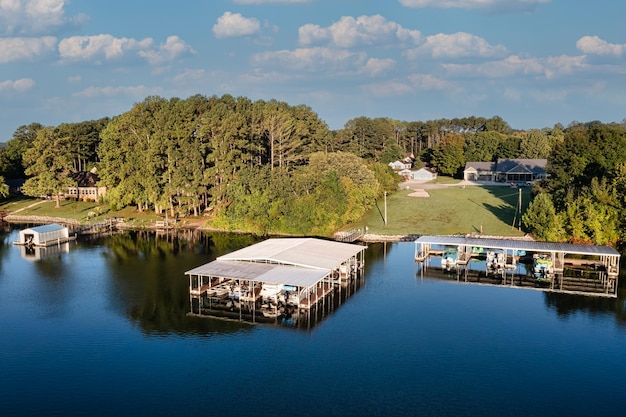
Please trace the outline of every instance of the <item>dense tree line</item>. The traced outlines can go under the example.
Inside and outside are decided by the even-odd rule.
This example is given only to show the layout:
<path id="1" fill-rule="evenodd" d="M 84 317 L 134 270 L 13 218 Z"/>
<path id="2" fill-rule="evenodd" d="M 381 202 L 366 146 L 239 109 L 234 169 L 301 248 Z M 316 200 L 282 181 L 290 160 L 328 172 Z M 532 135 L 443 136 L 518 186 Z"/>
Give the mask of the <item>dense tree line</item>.
<path id="1" fill-rule="evenodd" d="M 23 189 L 26 195 L 49 195 L 59 197 L 73 184 L 69 176 L 71 172 L 96 168 L 102 184 L 109 187 L 105 199 L 114 209 L 134 205 L 138 211 L 152 210 L 157 213 L 178 216 L 208 214 L 219 227 L 252 231 L 261 233 L 276 232 L 328 234 L 333 230 L 362 216 L 382 193 L 396 189 L 398 178 L 387 166 L 379 164 L 376 158 L 366 159 L 331 148 L 333 133 L 307 105 L 292 106 L 278 101 L 252 101 L 243 97 L 206 97 L 198 95 L 186 99 L 149 97 L 115 118 L 49 127 L 36 124 L 20 127 L 0 154 L 1 171 L 13 177 L 27 176 Z"/>
<path id="2" fill-rule="evenodd" d="M 280 232 L 322 235 L 360 218 L 384 192 L 396 190 L 399 179 L 388 167 L 388 163 L 409 155 L 436 168 L 441 174 L 459 176 L 467 161 L 495 161 L 500 158 L 548 158 L 549 178 L 534 186 L 534 198 L 523 218 L 525 229 L 541 239 L 603 244 L 624 242 L 626 195 L 626 129 L 625 124 L 573 123 L 566 128 L 558 124 L 551 128 L 515 131 L 501 118 L 474 117 L 407 122 L 384 118 L 359 117 L 348 121 L 341 130 L 331 131 L 312 109 L 304 105 L 293 106 L 277 101 L 252 101 L 244 97 L 196 95 L 185 99 L 151 96 L 117 117 L 51 127 L 35 123 L 19 127 L 0 153 L 0 196 L 8 192 L 3 178 L 27 178 L 23 190 L 28 195 L 62 195 L 70 184 L 68 173 L 97 168 L 102 184 L 108 187 L 106 201 L 113 209 L 134 205 L 138 211 L 150 210 L 168 216 L 208 215 L 216 227 L 265 233 Z"/>
<path id="3" fill-rule="evenodd" d="M 563 140 L 556 144 L 548 158 L 550 177 L 537 185 L 534 190 L 536 196 L 523 217 L 524 226 L 538 237 L 546 240 L 569 241 L 577 243 L 617 244 L 621 247 L 626 239 L 626 160 L 626 125 L 617 123 L 605 124 L 598 122 L 574 123 L 564 130 Z"/>

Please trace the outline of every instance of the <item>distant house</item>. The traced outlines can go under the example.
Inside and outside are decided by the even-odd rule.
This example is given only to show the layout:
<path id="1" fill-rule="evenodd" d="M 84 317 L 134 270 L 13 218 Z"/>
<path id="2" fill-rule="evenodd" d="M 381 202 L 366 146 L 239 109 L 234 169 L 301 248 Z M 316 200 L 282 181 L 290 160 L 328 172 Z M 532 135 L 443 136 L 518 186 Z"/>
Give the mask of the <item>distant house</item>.
<path id="1" fill-rule="evenodd" d="M 424 167 L 414 171 L 410 171 L 409 178 L 413 180 L 426 181 L 433 180 L 437 177 L 437 173 L 429 168 Z"/>
<path id="2" fill-rule="evenodd" d="M 389 166 L 395 171 L 401 171 L 407 169 L 411 169 L 412 167 L 412 163 L 409 159 L 408 162 L 406 159 L 402 161 L 399 160 L 389 163 Z"/>
<path id="3" fill-rule="evenodd" d="M 468 162 L 464 170 L 464 179 L 470 181 L 519 182 L 527 182 L 544 179 L 547 175 L 546 167 L 547 163 L 547 159 L 500 159 L 496 162 Z"/>
<path id="4" fill-rule="evenodd" d="M 73 198 L 80 199 L 84 201 L 97 201 L 106 194 L 106 187 L 98 186 L 99 178 L 95 170 L 89 171 L 82 171 L 71 173 L 70 172 L 69 177 L 76 182 L 76 186 L 68 187 L 68 197 Z"/>

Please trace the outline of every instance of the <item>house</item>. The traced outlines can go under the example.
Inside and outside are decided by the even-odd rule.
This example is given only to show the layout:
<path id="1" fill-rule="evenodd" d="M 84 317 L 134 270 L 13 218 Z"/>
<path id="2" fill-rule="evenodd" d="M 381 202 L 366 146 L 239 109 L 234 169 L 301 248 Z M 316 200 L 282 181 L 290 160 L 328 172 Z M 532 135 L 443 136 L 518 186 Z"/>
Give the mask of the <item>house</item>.
<path id="1" fill-rule="evenodd" d="M 92 200 L 93 201 L 97 201 L 106 194 L 106 187 L 98 186 L 99 177 L 97 174 L 95 169 L 88 171 L 80 171 L 71 173 L 67 176 L 76 182 L 76 186 L 68 187 L 68 197 L 72 198 L 81 199 L 84 201 Z"/>
<path id="2" fill-rule="evenodd" d="M 424 167 L 423 167 L 418 170 L 412 171 L 411 171 L 409 175 L 409 178 L 413 180 L 424 181 L 434 180 L 437 176 L 436 172 L 428 168 Z"/>
<path id="3" fill-rule="evenodd" d="M 406 159 L 401 161 L 399 160 L 389 163 L 389 166 L 395 171 L 401 171 L 407 169 L 411 169 L 412 167 L 412 163 L 409 159 L 408 162 Z"/>
<path id="4" fill-rule="evenodd" d="M 468 162 L 464 170 L 464 180 L 473 181 L 517 182 L 529 182 L 546 178 L 547 174 L 546 168 L 547 164 L 547 159 L 498 159 L 498 162 Z"/>

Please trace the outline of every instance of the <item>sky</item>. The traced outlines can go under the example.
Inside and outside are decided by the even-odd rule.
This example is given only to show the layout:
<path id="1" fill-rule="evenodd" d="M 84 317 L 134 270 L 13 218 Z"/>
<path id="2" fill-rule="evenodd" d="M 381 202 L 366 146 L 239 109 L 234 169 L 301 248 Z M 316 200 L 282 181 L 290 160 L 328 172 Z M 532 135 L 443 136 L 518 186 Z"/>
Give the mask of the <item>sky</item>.
<path id="1" fill-rule="evenodd" d="M 525 130 L 587 121 L 622 122 L 626 117 L 626 1 L 620 0 L 117 0 L 0 0 L 0 142 L 8 141 L 19 126 L 36 122 L 49 126 L 117 116 L 148 96 L 177 97 L 229 95 L 307 105 L 332 129 L 341 129 L 349 120 L 363 116 L 415 121 L 474 116 L 486 117 L 501 116 L 512 128 Z"/>

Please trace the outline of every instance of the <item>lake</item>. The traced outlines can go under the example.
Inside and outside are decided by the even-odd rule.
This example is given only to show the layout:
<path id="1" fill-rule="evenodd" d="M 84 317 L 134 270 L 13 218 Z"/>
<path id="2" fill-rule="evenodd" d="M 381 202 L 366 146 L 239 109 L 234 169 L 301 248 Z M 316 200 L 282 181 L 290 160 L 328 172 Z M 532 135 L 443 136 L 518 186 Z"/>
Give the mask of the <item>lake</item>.
<path id="1" fill-rule="evenodd" d="M 554 294 L 540 291 L 459 283 L 420 273 L 414 261 L 414 243 L 368 244 L 364 275 L 359 288 L 337 308 L 309 329 L 190 317 L 189 282 L 183 272 L 256 242 L 251 236 L 188 231 L 179 235 L 131 232 L 90 239 L 81 237 L 60 250 L 26 256 L 14 242 L 18 231 L 5 226 L 0 247 L 0 415 L 89 415 L 336 416 L 613 416 L 621 414 L 626 370 L 626 317 L 623 275 L 618 299 Z"/>

